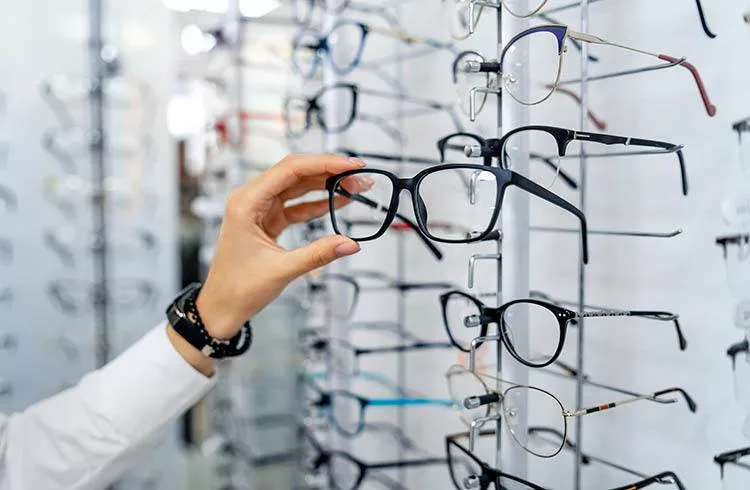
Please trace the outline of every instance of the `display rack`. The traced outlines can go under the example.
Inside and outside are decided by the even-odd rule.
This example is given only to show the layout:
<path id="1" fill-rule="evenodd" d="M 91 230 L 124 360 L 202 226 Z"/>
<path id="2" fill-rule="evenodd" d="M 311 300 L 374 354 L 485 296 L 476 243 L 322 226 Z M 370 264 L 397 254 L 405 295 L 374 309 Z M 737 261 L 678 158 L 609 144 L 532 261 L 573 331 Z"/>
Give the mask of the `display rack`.
<path id="1" fill-rule="evenodd" d="M 95 351 L 96 367 L 103 367 L 110 359 L 110 345 L 111 341 L 108 286 L 109 278 L 107 227 L 107 198 L 105 190 L 105 181 L 107 173 L 106 162 L 106 149 L 105 102 L 106 64 L 103 58 L 105 45 L 103 37 L 103 0 L 88 0 L 89 16 L 89 52 L 88 56 L 90 84 L 89 105 L 91 139 L 90 143 L 92 187 L 92 232 L 98 239 L 97 246 L 92 248 L 93 266 L 94 301 L 95 337 Z"/>

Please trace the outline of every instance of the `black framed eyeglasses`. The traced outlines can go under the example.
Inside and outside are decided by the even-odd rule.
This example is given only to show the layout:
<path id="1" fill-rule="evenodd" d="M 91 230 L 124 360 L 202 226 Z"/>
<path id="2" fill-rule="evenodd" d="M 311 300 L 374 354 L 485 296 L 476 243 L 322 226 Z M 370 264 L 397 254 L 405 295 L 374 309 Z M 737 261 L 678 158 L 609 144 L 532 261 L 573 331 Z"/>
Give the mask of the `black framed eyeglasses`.
<path id="1" fill-rule="evenodd" d="M 378 169 L 367 169 L 348 171 L 327 179 L 325 188 L 329 191 L 330 213 L 334 230 L 338 234 L 345 234 L 345 228 L 338 223 L 340 218 L 368 218 L 381 220 L 382 225 L 374 232 L 365 231 L 346 235 L 357 241 L 369 241 L 381 237 L 392 223 L 397 214 L 401 191 L 406 190 L 410 192 L 417 224 L 421 233 L 431 240 L 447 243 L 470 243 L 483 240 L 494 232 L 506 190 L 510 186 L 515 186 L 572 214 L 580 221 L 582 237 L 582 254 L 584 262 L 588 262 L 588 251 L 586 218 L 578 208 L 546 189 L 518 174 L 507 169 L 468 164 L 446 164 L 425 169 L 411 178 L 402 179 L 390 172 Z M 457 214 L 465 221 L 462 226 L 469 229 L 470 233 L 457 233 L 442 227 L 438 229 L 430 227 L 430 221 L 435 219 L 444 222 Z M 340 196 L 350 200 L 349 204 L 340 209 L 338 205 Z M 362 190 L 361 181 L 368 183 L 367 190 Z M 466 183 L 470 183 L 467 194 Z"/>
<path id="2" fill-rule="evenodd" d="M 680 490 L 686 490 L 678 476 L 673 471 L 667 471 L 654 475 L 648 475 L 602 458 L 584 453 L 582 455 L 582 464 L 588 465 L 594 462 L 632 475 L 640 479 L 640 480 L 612 490 L 634 490 L 648 487 L 652 485 L 668 485 L 672 484 Z M 576 445 L 556 429 L 549 427 L 529 427 L 528 431 L 530 438 L 533 444 L 545 445 L 558 445 L 562 441 L 565 450 L 575 452 L 577 449 Z"/>
<path id="3" fill-rule="evenodd" d="M 345 340 L 336 338 L 319 338 L 302 346 L 305 357 L 314 360 L 329 360 L 331 369 L 343 374 L 353 375 L 360 371 L 359 362 L 361 357 L 385 354 L 417 352 L 439 349 L 452 349 L 453 345 L 446 342 L 437 342 L 415 341 L 405 344 L 371 347 L 365 347 L 355 346 Z"/>
<path id="4" fill-rule="evenodd" d="M 508 488 L 517 488 L 525 490 L 546 490 L 545 488 L 528 481 L 501 471 L 491 466 L 478 457 L 463 444 L 463 440 L 468 440 L 469 432 L 464 432 L 446 436 L 445 445 L 451 479 L 457 490 L 475 489 L 482 490 L 487 490 L 491 487 L 495 490 L 504 490 Z M 486 437 L 495 436 L 496 432 L 492 430 L 480 432 L 479 436 Z"/>
<path id="5" fill-rule="evenodd" d="M 322 88 L 312 97 L 291 96 L 286 99 L 283 108 L 287 134 L 290 138 L 300 138 L 316 123 L 325 133 L 340 133 L 349 129 L 356 120 L 373 123 L 396 141 L 403 141 L 403 136 L 399 130 L 389 122 L 389 116 L 363 114 L 359 112 L 359 96 L 365 95 L 394 100 L 400 100 L 421 107 L 417 109 L 407 109 L 400 114 L 404 117 L 412 117 L 424 115 L 436 111 L 442 111 L 447 113 L 456 127 L 461 127 L 451 105 L 432 100 L 369 89 L 354 84 L 341 82 Z"/>
<path id="6" fill-rule="evenodd" d="M 403 281 L 394 279 L 379 271 L 369 270 L 358 270 L 354 269 L 347 274 L 331 273 L 325 273 L 315 278 L 309 278 L 308 289 L 310 296 L 316 296 L 330 294 L 335 294 L 339 300 L 331 314 L 334 318 L 345 319 L 350 318 L 357 306 L 361 292 L 366 291 L 386 291 L 390 290 L 404 292 L 431 290 L 442 290 L 454 288 L 456 284 L 445 282 L 421 282 Z"/>
<path id="7" fill-rule="evenodd" d="M 598 143 L 609 146 L 640 147 L 641 150 L 627 150 L 619 152 L 597 153 L 586 152 L 589 158 L 670 154 L 676 154 L 680 170 L 681 188 L 683 195 L 688 195 L 688 181 L 682 146 L 662 141 L 582 131 L 542 125 L 529 125 L 513 129 L 500 138 L 483 138 L 478 135 L 462 132 L 448 135 L 437 142 L 438 150 L 442 160 L 459 152 L 468 157 L 482 157 L 486 165 L 491 165 L 493 157 L 497 159 L 503 168 L 514 170 L 513 158 L 523 148 L 529 147 L 530 151 L 529 156 L 532 161 L 538 161 L 549 167 L 552 172 L 541 178 L 533 178 L 535 182 L 547 188 L 551 187 L 558 178 L 574 189 L 578 187 L 577 182 L 562 169 L 561 158 L 577 158 L 581 155 L 567 155 L 567 148 L 573 141 Z M 654 150 L 643 150 L 650 148 Z"/>
<path id="8" fill-rule="evenodd" d="M 612 310 L 588 311 L 579 313 L 545 301 L 530 299 L 522 299 L 509 302 L 497 308 L 487 306 L 477 298 L 461 291 L 450 291 L 440 296 L 444 324 L 451 343 L 457 348 L 465 352 L 470 352 L 472 340 L 478 337 L 486 337 L 490 324 L 497 324 L 500 338 L 510 354 L 520 363 L 533 368 L 547 367 L 558 359 L 564 346 L 567 329 L 570 323 L 580 318 L 614 317 L 639 317 L 662 322 L 671 322 L 675 324 L 681 338 L 681 331 L 678 321 L 679 316 L 671 312 L 652 310 Z M 532 345 L 522 350 L 516 346 L 514 339 L 527 337 L 533 340 Z"/>
<path id="9" fill-rule="evenodd" d="M 346 75 L 360 65 L 367 40 L 371 34 L 377 34 L 397 40 L 409 45 L 421 45 L 435 50 L 440 49 L 452 49 L 453 44 L 421 36 L 414 35 L 398 30 L 382 28 L 351 20 L 342 20 L 335 23 L 326 34 L 310 29 L 300 30 L 294 37 L 292 43 L 292 64 L 295 71 L 305 78 L 311 78 L 317 73 L 324 58 L 327 58 L 332 69 L 339 75 Z M 394 57 L 390 62 L 396 62 L 400 58 Z M 385 60 L 379 60 L 379 65 L 385 64 Z"/>
<path id="10" fill-rule="evenodd" d="M 325 467 L 328 472 L 331 488 L 337 490 L 358 490 L 366 480 L 373 477 L 380 470 L 441 465 L 447 464 L 447 458 L 430 458 L 410 459 L 372 463 L 366 463 L 348 452 L 327 450 L 323 446 L 308 429 L 303 427 L 299 428 L 305 441 L 309 446 L 307 452 L 312 454 L 310 460 L 306 466 L 313 471 L 319 471 Z"/>

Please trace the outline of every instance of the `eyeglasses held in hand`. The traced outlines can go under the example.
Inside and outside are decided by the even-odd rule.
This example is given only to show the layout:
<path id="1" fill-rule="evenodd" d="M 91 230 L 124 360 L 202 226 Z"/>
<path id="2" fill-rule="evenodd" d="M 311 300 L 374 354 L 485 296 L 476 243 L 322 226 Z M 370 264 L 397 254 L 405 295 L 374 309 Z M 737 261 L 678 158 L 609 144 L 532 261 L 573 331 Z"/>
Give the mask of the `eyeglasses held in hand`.
<path id="1" fill-rule="evenodd" d="M 471 435 L 467 432 L 447 436 L 445 439 L 448 462 L 451 479 L 457 490 L 477 489 L 488 490 L 491 486 L 496 490 L 504 490 L 510 488 L 524 490 L 546 490 L 545 488 L 515 476 L 503 472 L 491 466 L 479 458 L 462 443 Z M 495 436 L 497 432 L 493 431 L 482 431 L 479 435 L 483 437 Z"/>
<path id="2" fill-rule="evenodd" d="M 339 490 L 356 490 L 360 488 L 366 479 L 377 479 L 376 475 L 381 470 L 438 465 L 443 465 L 447 462 L 446 458 L 433 458 L 411 459 L 373 463 L 366 463 L 347 452 L 326 450 L 306 428 L 302 428 L 304 440 L 309 446 L 306 452 L 310 453 L 314 456 L 307 466 L 314 471 L 319 471 L 323 466 L 327 467 L 330 487 Z"/>
<path id="3" fill-rule="evenodd" d="M 67 279 L 58 279 L 48 283 L 47 292 L 53 304 L 64 313 L 71 315 L 82 314 L 94 306 L 106 301 L 114 308 L 132 311 L 148 306 L 153 300 L 156 294 L 156 288 L 154 284 L 148 281 L 136 279 L 118 279 L 113 281 L 106 291 L 97 284 L 87 280 Z"/>
<path id="4" fill-rule="evenodd" d="M 490 165 L 493 158 L 497 158 L 504 169 L 517 170 L 513 163 L 513 156 L 517 155 L 524 148 L 529 148 L 529 158 L 533 161 L 538 161 L 549 167 L 553 171 L 544 177 L 531 179 L 547 188 L 551 188 L 558 178 L 575 190 L 578 186 L 577 182 L 562 169 L 562 158 L 577 158 L 581 156 L 567 154 L 567 148 L 573 141 L 598 143 L 609 146 L 620 145 L 628 148 L 635 147 L 640 149 L 601 153 L 586 153 L 589 158 L 651 155 L 676 154 L 679 165 L 683 195 L 687 195 L 688 189 L 687 175 L 682 150 L 683 146 L 661 141 L 581 131 L 549 126 L 530 125 L 513 129 L 498 139 L 492 138 L 486 139 L 470 133 L 455 133 L 442 138 L 437 144 L 441 159 L 445 158 L 446 150 L 458 151 L 460 146 L 464 143 L 463 152 L 467 157 L 483 157 L 485 165 Z M 532 175 L 523 175 L 530 179 Z M 649 147 L 655 150 L 644 150 Z"/>
<path id="5" fill-rule="evenodd" d="M 306 29 L 297 33 L 293 40 L 293 47 L 292 58 L 294 70 L 305 78 L 311 78 L 316 74 L 324 57 L 328 59 L 331 67 L 338 75 L 346 75 L 360 65 L 366 42 L 371 34 L 379 34 L 402 42 L 409 45 L 423 45 L 433 50 L 442 49 L 451 49 L 453 44 L 410 34 L 402 31 L 376 27 L 359 22 L 346 20 L 342 20 L 333 25 L 327 34 L 323 35 L 313 30 Z M 388 60 L 379 60 L 378 66 L 382 66 Z M 391 62 L 397 62 L 400 58 L 394 57 Z"/>
<path id="6" fill-rule="evenodd" d="M 750 470 L 750 462 L 743 462 L 739 460 L 744 457 L 750 456 L 750 447 L 735 450 L 722 453 L 714 457 L 714 462 L 719 465 L 722 479 L 724 476 L 725 465 L 730 464 L 746 470 Z"/>
<path id="7" fill-rule="evenodd" d="M 697 410 L 697 406 L 681 388 L 671 388 L 655 392 L 650 394 L 602 404 L 592 407 L 573 410 L 565 409 L 559 399 L 548 391 L 535 387 L 512 383 L 482 372 L 472 372 L 459 364 L 450 367 L 446 374 L 449 392 L 454 403 L 464 407 L 467 411 L 486 410 L 486 405 L 498 405 L 498 418 L 502 418 L 506 428 L 517 444 L 529 453 L 542 458 L 553 458 L 563 449 L 563 443 L 545 448 L 534 447 L 530 442 L 528 433 L 517 430 L 517 421 L 523 420 L 523 401 L 528 399 L 528 406 L 539 412 L 553 417 L 555 421 L 550 426 L 561 433 L 567 435 L 568 418 L 579 417 L 611 409 L 640 401 L 646 401 L 672 393 L 681 393 L 685 398 L 692 413 Z M 511 386 L 501 392 L 490 388 L 485 381 L 486 380 Z"/>
<path id="8" fill-rule="evenodd" d="M 651 476 L 599 457 L 583 453 L 582 456 L 582 464 L 588 465 L 594 462 L 601 464 L 610 468 L 616 469 L 634 476 L 641 479 L 639 481 L 611 490 L 634 490 L 648 487 L 655 484 L 668 485 L 674 485 L 680 490 L 686 490 L 678 476 L 673 472 L 667 471 Z M 528 431 L 531 443 L 541 445 L 557 445 L 562 441 L 565 449 L 574 453 L 577 449 L 576 445 L 554 428 L 548 427 L 529 427 Z"/>
<path id="9" fill-rule="evenodd" d="M 582 237 L 582 253 L 584 262 L 588 262 L 587 229 L 585 215 L 573 205 L 535 183 L 516 173 L 506 169 L 467 164 L 446 164 L 423 170 L 411 178 L 402 179 L 387 170 L 369 169 L 349 171 L 326 179 L 326 188 L 329 192 L 330 210 L 334 231 L 338 234 L 344 234 L 344 227 L 339 225 L 339 218 L 364 218 L 381 220 L 382 225 L 375 233 L 347 234 L 356 241 L 374 240 L 383 235 L 396 217 L 402 190 L 409 190 L 418 227 L 421 233 L 431 240 L 447 243 L 470 243 L 486 239 L 493 232 L 498 219 L 505 193 L 509 186 L 515 186 L 574 215 L 580 222 Z M 430 227 L 430 218 L 445 222 L 454 216 L 460 216 L 467 222 L 462 225 L 473 231 L 467 234 L 451 233 L 444 228 L 434 229 Z M 349 201 L 345 212 L 340 206 L 342 197 Z M 468 195 L 465 186 L 466 181 L 470 183 Z"/>
<path id="10" fill-rule="evenodd" d="M 611 42 L 592 35 L 574 31 L 563 25 L 547 25 L 534 27 L 518 34 L 504 47 L 498 61 L 483 62 L 476 60 L 464 60 L 462 66 L 456 66 L 457 70 L 469 73 L 492 74 L 498 77 L 494 84 L 480 84 L 470 89 L 469 108 L 470 119 L 474 120 L 488 93 L 500 94 L 500 88 L 504 89 L 510 96 L 523 105 L 537 105 L 548 99 L 554 92 L 557 86 L 577 83 L 581 80 L 560 80 L 566 39 L 576 39 L 583 42 L 613 46 L 659 59 L 662 64 L 605 75 L 592 76 L 587 80 L 591 81 L 678 66 L 684 67 L 691 73 L 707 113 L 711 117 L 715 116 L 716 108 L 711 102 L 697 69 L 684 58 L 678 58 L 663 54 L 658 54 Z M 525 50 L 534 54 L 534 60 L 541 60 L 541 64 L 530 71 L 527 63 L 515 63 L 504 66 L 506 56 L 510 51 Z M 530 73 L 534 74 L 535 79 L 530 79 Z"/>
<path id="11" fill-rule="evenodd" d="M 446 111 L 455 123 L 456 119 L 451 106 L 436 101 L 369 89 L 348 83 L 338 83 L 322 89 L 311 98 L 300 97 L 296 96 L 287 98 L 284 103 L 284 118 L 287 125 L 287 135 L 292 138 L 299 138 L 312 128 L 315 122 L 325 133 L 340 133 L 348 130 L 357 119 L 375 124 L 395 141 L 403 141 L 403 136 L 399 130 L 389 122 L 390 116 L 361 114 L 358 109 L 360 96 L 365 95 L 394 100 L 399 100 L 419 106 L 421 109 L 407 110 L 401 114 L 405 117 L 418 116 L 437 111 Z"/>
<path id="12" fill-rule="evenodd" d="M 354 437 L 360 434 L 364 429 L 366 412 L 369 407 L 401 407 L 434 406 L 450 408 L 454 405 L 450 400 L 420 397 L 366 398 L 345 390 L 334 390 L 326 391 L 321 387 L 308 375 L 302 375 L 302 381 L 306 390 L 304 399 L 313 407 L 325 411 L 337 432 L 346 437 Z"/>

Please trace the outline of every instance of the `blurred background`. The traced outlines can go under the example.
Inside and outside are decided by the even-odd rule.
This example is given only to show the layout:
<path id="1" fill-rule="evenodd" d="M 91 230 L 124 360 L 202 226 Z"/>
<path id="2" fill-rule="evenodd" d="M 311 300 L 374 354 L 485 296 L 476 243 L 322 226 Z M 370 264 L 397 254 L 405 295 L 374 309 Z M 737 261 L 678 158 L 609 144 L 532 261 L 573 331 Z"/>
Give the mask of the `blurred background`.
<path id="1" fill-rule="evenodd" d="M 473 168 L 446 170 L 425 179 L 416 199 L 403 192 L 397 220 L 385 224 L 383 209 L 392 205 L 393 181 L 377 173 L 373 188 L 348 209 L 287 231 L 280 240 L 290 248 L 335 230 L 357 238 L 383 237 L 362 243 L 363 252 L 298 281 L 254 321 L 254 345 L 248 356 L 222 364 L 216 389 L 173 427 L 155 450 L 114 486 L 119 489 L 445 489 L 528 488 L 569 489 L 655 488 L 750 489 L 750 260 L 750 56 L 750 3 L 677 0 L 154 0 L 2 1 L 0 62 L 0 412 L 14 412 L 77 383 L 83 374 L 108 362 L 164 318 L 164 310 L 181 287 L 205 277 L 229 192 L 288 154 L 328 152 L 361 157 L 372 168 L 406 179 L 445 163 L 476 164 L 526 177 L 585 213 L 590 261 L 583 264 L 580 219 L 516 183 L 502 191 L 492 183 L 511 175 Z M 524 298 L 596 317 L 568 321 L 566 335 L 539 304 L 492 321 L 491 308 Z M 557 361 L 542 369 L 518 361 L 558 347 Z M 634 397 L 641 401 L 584 417 L 571 412 Z M 505 393 L 476 409 L 464 408 L 464 396 Z M 470 341 L 481 334 L 473 320 L 489 326 L 470 366 Z M 474 243 L 441 243 L 423 236 L 426 229 L 434 237 Z M 651 312 L 636 317 L 611 310 Z M 504 393 L 517 384 L 535 387 Z"/>

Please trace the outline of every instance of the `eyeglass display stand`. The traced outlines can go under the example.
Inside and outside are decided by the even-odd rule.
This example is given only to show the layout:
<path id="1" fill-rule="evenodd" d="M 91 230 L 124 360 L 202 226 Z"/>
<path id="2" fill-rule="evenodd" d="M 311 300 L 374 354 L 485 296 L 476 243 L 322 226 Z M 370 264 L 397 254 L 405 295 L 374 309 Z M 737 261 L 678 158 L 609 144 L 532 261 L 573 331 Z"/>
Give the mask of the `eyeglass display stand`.
<path id="1" fill-rule="evenodd" d="M 588 43 L 582 43 L 580 83 L 580 113 L 579 126 L 582 131 L 586 129 L 587 118 L 589 107 L 589 67 L 590 63 Z M 577 330 L 577 350 L 576 407 L 584 407 L 584 387 L 585 333 L 584 320 L 580 319 Z M 577 417 L 575 424 L 575 433 L 574 488 L 578 490 L 582 489 L 583 441 L 583 417 Z M 581 145 L 580 158 L 579 199 L 578 207 L 585 216 L 587 212 L 587 157 L 585 145 Z M 585 266 L 582 255 L 579 255 L 578 270 L 578 311 L 584 311 L 586 300 L 586 281 Z M 580 32 L 589 32 L 589 6 L 590 0 L 580 0 Z M 578 240 L 584 240 L 582 234 Z"/>
<path id="2" fill-rule="evenodd" d="M 529 216 L 530 212 L 528 193 L 508 193 L 503 203 L 501 220 L 502 240 L 498 241 L 498 265 L 497 304 L 529 296 L 529 238 L 530 233 Z M 528 454 L 517 444 L 513 442 L 509 433 L 502 428 L 502 420 L 497 420 L 496 460 L 497 468 L 521 478 L 528 479 Z M 504 104 L 503 97 L 497 97 L 497 136 L 501 137 L 509 129 L 529 124 L 529 111 L 527 107 L 510 101 Z M 497 377 L 524 385 L 528 385 L 529 369 L 511 358 L 502 348 L 502 342 L 497 342 Z M 497 11 L 497 42 L 500 50 L 515 35 L 528 27 L 528 20 L 505 14 L 500 7 Z M 528 169 L 528 140 L 519 150 L 520 155 L 513 156 L 514 165 L 518 164 L 521 174 Z M 529 349 L 528 318 L 524 318 L 519 332 L 527 332 L 525 338 L 513 336 L 520 349 Z M 514 64 L 519 62 L 528 69 L 528 52 L 519 50 L 509 55 L 516 58 L 507 61 Z M 525 416 L 516 421 L 515 430 L 526 433 L 529 419 Z M 518 401 L 520 413 L 527 414 L 528 399 Z M 518 8 L 525 9 L 525 1 L 518 4 Z M 505 387 L 497 385 L 499 392 Z"/>
<path id="3" fill-rule="evenodd" d="M 94 192 L 92 199 L 93 233 L 101 240 L 93 250 L 94 289 L 96 293 L 94 300 L 94 313 L 96 333 L 95 348 L 96 367 L 102 367 L 109 361 L 110 337 L 108 279 L 109 269 L 107 261 L 106 193 L 104 192 L 106 172 L 106 133 L 104 112 L 105 108 L 104 92 L 105 76 L 105 62 L 102 57 L 104 45 L 102 29 L 103 25 L 103 0 L 88 0 L 89 16 L 89 67 L 91 83 L 91 89 L 89 101 L 90 125 L 93 138 L 90 146 L 92 169 L 92 181 Z"/>

